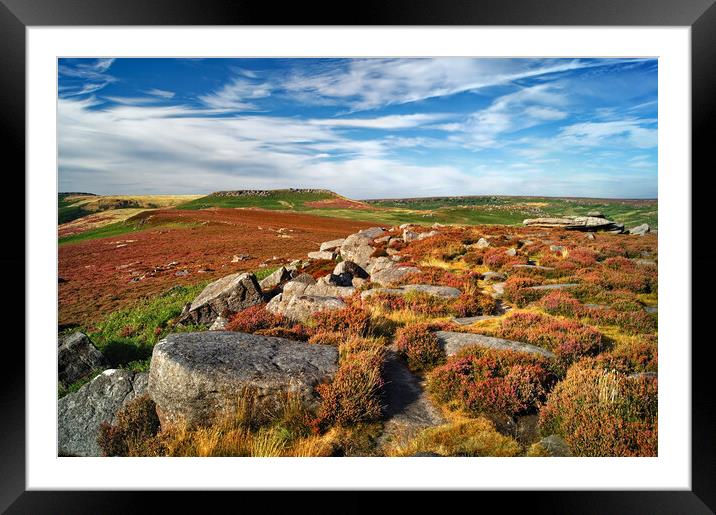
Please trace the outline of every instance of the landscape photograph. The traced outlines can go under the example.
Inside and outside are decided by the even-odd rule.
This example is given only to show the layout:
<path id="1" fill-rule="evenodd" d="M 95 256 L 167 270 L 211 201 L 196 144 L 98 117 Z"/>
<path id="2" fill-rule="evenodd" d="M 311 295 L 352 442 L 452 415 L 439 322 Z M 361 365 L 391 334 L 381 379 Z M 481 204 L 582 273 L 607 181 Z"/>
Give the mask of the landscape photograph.
<path id="1" fill-rule="evenodd" d="M 140 457 L 658 457 L 658 60 L 653 58 L 96 58 L 57 59 L 57 409 L 58 457 Z"/>

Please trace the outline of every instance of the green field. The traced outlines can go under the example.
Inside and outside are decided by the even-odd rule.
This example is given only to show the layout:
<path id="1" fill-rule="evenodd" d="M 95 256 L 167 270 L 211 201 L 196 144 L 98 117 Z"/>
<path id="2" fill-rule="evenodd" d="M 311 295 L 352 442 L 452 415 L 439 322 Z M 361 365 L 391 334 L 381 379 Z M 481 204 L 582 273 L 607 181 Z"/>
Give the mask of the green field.
<path id="1" fill-rule="evenodd" d="M 204 197 L 181 204 L 176 208 L 192 210 L 214 207 L 223 208 L 246 208 L 251 207 L 278 210 L 288 210 L 303 211 L 311 209 L 306 203 L 336 198 L 335 194 L 324 192 L 296 192 L 288 190 L 275 190 L 266 195 L 221 196 L 212 194 Z"/>
<path id="2" fill-rule="evenodd" d="M 184 210 L 197 210 L 211 208 L 258 208 L 274 210 L 293 211 L 319 216 L 370 222 L 382 225 L 397 225 L 405 223 L 412 223 L 429 225 L 435 223 L 465 225 L 493 224 L 500 225 L 519 225 L 527 218 L 585 215 L 590 211 L 600 211 L 610 220 L 623 224 L 628 228 L 647 223 L 654 229 L 658 229 L 658 201 L 651 200 L 578 199 L 570 198 L 487 196 L 372 200 L 355 203 L 363 209 L 327 205 L 323 207 L 309 206 L 311 202 L 344 198 L 333 193 L 324 191 L 310 191 L 274 190 L 264 195 L 225 196 L 213 194 L 183 202 L 174 207 Z M 105 237 L 112 237 L 156 227 L 143 224 L 140 216 L 93 228 L 80 233 L 60 238 L 58 243 L 63 244 Z M 58 218 L 60 222 L 77 219 L 87 214 L 73 199 L 68 201 L 60 194 Z M 97 197 L 96 203 L 101 202 L 102 197 Z"/>

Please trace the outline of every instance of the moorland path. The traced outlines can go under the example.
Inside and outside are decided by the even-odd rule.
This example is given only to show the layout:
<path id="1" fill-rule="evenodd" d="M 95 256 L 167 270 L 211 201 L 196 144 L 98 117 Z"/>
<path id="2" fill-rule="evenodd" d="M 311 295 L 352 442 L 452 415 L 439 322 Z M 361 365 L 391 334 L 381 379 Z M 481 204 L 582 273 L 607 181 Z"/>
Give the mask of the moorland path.
<path id="1" fill-rule="evenodd" d="M 430 401 L 422 385 L 421 379 L 410 371 L 404 361 L 400 358 L 394 343 L 388 348 L 384 370 L 385 386 L 385 401 L 384 430 L 377 443 L 377 450 L 381 450 L 387 445 L 397 439 L 407 439 L 416 435 L 419 431 L 428 427 L 440 425 L 445 422 L 439 411 Z"/>

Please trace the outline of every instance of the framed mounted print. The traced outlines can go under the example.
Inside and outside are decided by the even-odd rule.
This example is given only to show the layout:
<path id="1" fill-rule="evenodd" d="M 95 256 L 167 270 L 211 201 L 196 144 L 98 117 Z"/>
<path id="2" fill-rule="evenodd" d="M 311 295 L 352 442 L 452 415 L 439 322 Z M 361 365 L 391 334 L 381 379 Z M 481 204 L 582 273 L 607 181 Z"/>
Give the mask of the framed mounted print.
<path id="1" fill-rule="evenodd" d="M 26 262 L 25 371 L 8 383 L 3 451 L 9 513 L 53 511 L 62 503 L 97 512 L 131 490 L 530 490 L 529 505 L 560 502 L 567 512 L 649 506 L 650 513 L 709 513 L 713 506 L 713 411 L 706 399 L 703 349 L 695 341 L 691 320 L 706 304 L 691 299 L 692 260 L 692 231 L 707 215 L 692 193 L 693 169 L 712 161 L 705 137 L 712 122 L 714 8 L 707 2 L 620 5 L 552 2 L 538 11 L 517 1 L 488 8 L 446 6 L 393 13 L 386 7 L 359 14 L 354 27 L 304 13 L 284 25 L 286 16 L 240 5 L 199 10 L 199 4 L 175 2 L 165 10 L 107 2 L 84 9 L 76 2 L 4 2 L 3 15 L 3 106 L 10 142 L 27 139 L 8 148 L 25 164 Z M 105 496 L 88 495 L 82 490 L 120 490 Z"/>

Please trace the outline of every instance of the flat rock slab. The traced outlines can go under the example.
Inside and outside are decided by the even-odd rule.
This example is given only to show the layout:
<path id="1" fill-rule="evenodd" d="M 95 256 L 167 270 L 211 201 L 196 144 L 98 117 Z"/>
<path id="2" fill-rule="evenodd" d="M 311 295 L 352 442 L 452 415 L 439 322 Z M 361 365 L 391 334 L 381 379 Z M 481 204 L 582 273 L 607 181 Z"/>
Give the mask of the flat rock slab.
<path id="1" fill-rule="evenodd" d="M 420 268 L 409 266 L 398 266 L 393 263 L 391 266 L 375 271 L 371 271 L 371 281 L 384 286 L 389 286 L 400 281 L 410 274 L 420 272 Z"/>
<path id="2" fill-rule="evenodd" d="M 112 424 L 116 423 L 116 414 L 125 403 L 145 393 L 147 387 L 148 373 L 137 373 L 120 369 L 110 369 L 105 371 L 74 393 L 69 394 L 58 400 L 58 453 L 62 456 L 102 456 L 101 450 L 97 442 L 100 423 L 105 422 Z"/>
<path id="3" fill-rule="evenodd" d="M 576 287 L 580 285 L 577 283 L 563 283 L 561 284 L 551 284 L 534 286 L 527 288 L 533 290 L 556 290 Z"/>
<path id="4" fill-rule="evenodd" d="M 285 293 L 276 296 L 266 305 L 266 309 L 273 313 L 280 314 L 292 320 L 300 321 L 304 322 L 311 318 L 314 314 L 322 311 L 337 310 L 346 307 L 345 303 L 341 298 L 310 295 L 286 296 Z"/>
<path id="5" fill-rule="evenodd" d="M 452 319 L 453 322 L 459 325 L 466 326 L 473 324 L 480 321 L 498 318 L 498 315 L 482 315 L 478 316 L 466 317 Z"/>
<path id="6" fill-rule="evenodd" d="M 338 349 L 332 346 L 308 344 L 280 338 L 233 332 L 172 333 L 154 346 L 149 377 L 149 394 L 155 402 L 163 426 L 183 421 L 190 425 L 205 423 L 213 417 L 234 408 L 245 387 L 255 391 L 259 404 L 274 407 L 287 392 L 296 395 L 307 403 L 315 402 L 314 385 L 331 380 L 338 367 Z"/>
<path id="7" fill-rule="evenodd" d="M 445 331 L 437 331 L 435 334 L 448 356 L 454 355 L 462 348 L 470 346 L 476 346 L 500 350 L 510 350 L 538 355 L 549 358 L 556 357 L 553 353 L 545 349 L 530 344 L 477 334 Z"/>
<path id="8" fill-rule="evenodd" d="M 419 378 L 410 371 L 394 349 L 387 352 L 384 371 L 385 385 L 384 430 L 378 441 L 378 448 L 382 447 L 396 438 L 409 438 L 415 436 L 419 431 L 428 427 L 439 425 L 445 422 L 436 407 L 431 403 L 422 386 Z"/>
<path id="9" fill-rule="evenodd" d="M 414 292 L 426 294 L 448 299 L 453 299 L 459 297 L 461 293 L 459 289 L 451 287 L 419 284 L 414 284 L 391 288 L 375 288 L 361 292 L 361 298 L 366 299 L 378 294 L 403 295 Z"/>

